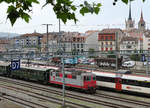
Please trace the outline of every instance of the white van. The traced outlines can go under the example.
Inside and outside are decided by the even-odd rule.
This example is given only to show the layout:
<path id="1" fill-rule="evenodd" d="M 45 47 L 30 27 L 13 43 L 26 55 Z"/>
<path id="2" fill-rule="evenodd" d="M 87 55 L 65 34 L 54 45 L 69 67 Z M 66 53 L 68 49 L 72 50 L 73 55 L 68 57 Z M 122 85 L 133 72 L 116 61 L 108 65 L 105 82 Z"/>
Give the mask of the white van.
<path id="1" fill-rule="evenodd" d="M 123 67 L 134 67 L 135 63 L 135 61 L 127 61 L 123 63 L 122 66 Z"/>

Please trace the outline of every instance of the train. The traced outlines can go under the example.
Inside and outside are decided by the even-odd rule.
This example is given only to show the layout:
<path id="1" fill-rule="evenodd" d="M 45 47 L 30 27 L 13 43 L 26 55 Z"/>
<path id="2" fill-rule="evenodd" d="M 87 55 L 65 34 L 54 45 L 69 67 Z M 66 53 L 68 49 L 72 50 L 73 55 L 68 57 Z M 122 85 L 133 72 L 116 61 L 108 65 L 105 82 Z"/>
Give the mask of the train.
<path id="1" fill-rule="evenodd" d="M 92 70 L 94 71 L 88 70 L 83 69 L 85 70 L 83 71 L 91 72 L 95 74 L 96 74 L 97 86 L 100 88 L 105 88 L 110 89 L 121 92 L 126 92 L 138 94 L 142 94 L 143 96 L 143 94 L 150 95 L 150 76 L 140 75 L 130 74 L 133 73 L 129 70 L 119 70 L 116 72 L 104 72 L 98 71 Z"/>
<path id="2" fill-rule="evenodd" d="M 10 64 L 6 63 L 0 63 L 0 75 L 3 76 L 7 76 L 7 77 L 23 79 L 29 81 L 35 81 L 46 84 L 62 85 L 63 83 L 63 74 L 62 74 L 60 69 L 53 68 L 49 68 L 37 67 L 31 66 L 29 67 L 24 65 L 23 67 L 23 64 L 19 70 L 11 70 Z M 87 71 L 81 71 L 72 69 L 68 70 L 65 69 L 64 71 L 65 73 L 64 78 L 65 76 L 65 86 L 70 88 L 76 88 L 92 94 L 95 93 L 96 93 L 96 87 L 97 89 L 96 82 L 96 78 L 95 74 L 86 72 Z"/>
<path id="3" fill-rule="evenodd" d="M 119 69 L 118 71 L 114 72 L 106 72 L 94 70 L 84 69 L 80 69 L 76 68 L 76 70 L 84 71 L 95 74 L 96 76 L 96 82 L 97 88 L 105 88 L 121 92 L 130 92 L 138 94 L 143 94 L 141 95 L 145 94 L 147 94 L 145 95 L 150 94 L 150 76 L 139 75 L 131 74 L 133 73 L 129 70 L 127 70 Z M 55 69 L 59 67 L 50 67 Z"/>

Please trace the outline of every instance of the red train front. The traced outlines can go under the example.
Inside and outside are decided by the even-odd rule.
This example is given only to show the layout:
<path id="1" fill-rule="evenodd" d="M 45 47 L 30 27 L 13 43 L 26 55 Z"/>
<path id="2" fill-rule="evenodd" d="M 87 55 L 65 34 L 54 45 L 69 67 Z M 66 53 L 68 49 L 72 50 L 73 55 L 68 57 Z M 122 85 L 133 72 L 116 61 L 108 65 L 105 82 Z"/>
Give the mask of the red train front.
<path id="1" fill-rule="evenodd" d="M 63 71 L 65 72 L 65 86 L 70 87 L 82 89 L 82 90 L 87 91 L 91 93 L 95 93 L 96 91 L 96 78 L 95 74 L 91 73 L 88 73 L 84 71 L 75 70 L 69 69 L 71 70 L 67 70 Z M 62 84 L 63 79 L 63 76 L 60 70 L 51 70 L 50 73 L 50 77 L 49 81 L 50 83 L 62 85 L 63 83 Z"/>

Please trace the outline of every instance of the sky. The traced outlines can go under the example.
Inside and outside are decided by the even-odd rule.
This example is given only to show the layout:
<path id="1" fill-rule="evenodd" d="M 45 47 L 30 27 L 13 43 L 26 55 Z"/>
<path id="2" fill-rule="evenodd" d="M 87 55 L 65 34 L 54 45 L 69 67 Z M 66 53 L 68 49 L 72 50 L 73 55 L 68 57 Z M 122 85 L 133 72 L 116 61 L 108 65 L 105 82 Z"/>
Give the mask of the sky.
<path id="1" fill-rule="evenodd" d="M 78 13 L 76 13 L 78 21 L 76 25 L 73 21 L 69 21 L 65 24 L 64 25 L 61 21 L 61 31 L 72 32 L 79 32 L 83 33 L 88 30 L 101 30 L 104 28 L 118 28 L 125 29 L 125 19 L 127 19 L 129 14 L 129 5 L 127 5 L 123 3 L 119 0 L 115 6 L 113 6 L 113 1 L 115 0 L 90 0 L 96 2 L 101 2 L 102 6 L 100 11 L 98 15 L 92 14 L 88 14 L 84 16 L 83 16 Z M 43 24 L 52 24 L 52 26 L 49 26 L 49 32 L 57 32 L 59 31 L 58 20 L 55 14 L 52 9 L 51 5 L 49 5 L 43 8 L 44 9 L 41 8 L 45 2 L 44 1 L 46 0 L 39 0 L 41 4 L 34 4 L 33 7 L 33 12 L 31 13 L 30 14 L 32 18 L 29 23 L 27 23 L 21 19 L 20 20 L 19 18 L 12 28 L 9 20 L 6 19 L 7 16 L 6 13 L 8 5 L 4 3 L 0 4 L 0 32 L 7 32 L 23 34 L 28 33 L 32 33 L 35 31 L 41 33 L 46 33 L 46 26 L 42 25 Z M 146 23 L 147 28 L 150 28 L 150 16 L 149 12 L 150 8 L 150 1 L 146 0 L 143 4 L 142 0 L 136 0 L 132 2 L 132 19 L 135 20 L 136 28 L 141 14 L 141 9 L 143 12 L 143 16 Z M 78 4 L 82 1 L 80 0 L 75 0 L 75 3 Z"/>

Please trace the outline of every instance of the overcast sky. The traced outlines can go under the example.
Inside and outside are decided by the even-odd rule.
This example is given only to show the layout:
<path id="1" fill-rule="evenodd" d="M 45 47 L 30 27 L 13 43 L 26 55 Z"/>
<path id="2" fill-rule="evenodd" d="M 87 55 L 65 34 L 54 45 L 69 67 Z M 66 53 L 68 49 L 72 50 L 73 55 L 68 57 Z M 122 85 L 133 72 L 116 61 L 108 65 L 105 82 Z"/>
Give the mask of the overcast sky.
<path id="1" fill-rule="evenodd" d="M 73 31 L 84 32 L 88 30 L 100 30 L 104 28 L 120 28 L 124 29 L 125 27 L 125 19 L 129 18 L 128 17 L 129 11 L 129 6 L 122 3 L 123 2 L 118 2 L 115 7 L 112 4 L 114 0 L 92 0 L 95 1 L 101 1 L 102 5 L 100 13 L 97 15 L 93 14 L 88 14 L 84 16 L 83 16 L 78 13 L 77 12 L 77 17 L 79 20 L 76 25 L 75 25 L 73 21 L 69 21 L 65 26 L 61 21 L 61 30 L 64 31 Z M 17 20 L 17 21 L 13 27 L 11 25 L 9 21 L 10 20 L 6 20 L 6 15 L 7 5 L 4 3 L 0 4 L 0 32 L 4 32 L 21 33 L 19 34 L 27 33 L 31 33 L 35 30 L 40 33 L 42 33 L 46 32 L 46 26 L 42 25 L 43 24 L 48 24 L 46 23 L 53 24 L 53 26 L 50 26 L 49 29 L 50 32 L 55 31 L 57 32 L 58 30 L 58 19 L 56 19 L 56 17 L 53 11 L 51 6 L 49 5 L 42 9 L 41 8 L 44 3 L 45 0 L 40 0 L 41 5 L 34 5 L 33 9 L 33 13 L 31 13 L 32 18 L 29 23 L 27 23 L 21 19 Z M 144 20 L 146 21 L 147 27 L 148 29 L 150 26 L 150 16 L 149 12 L 150 8 L 150 1 L 148 0 L 144 3 L 142 3 L 142 0 L 134 0 L 136 1 L 132 2 L 132 19 L 134 19 L 136 24 L 136 27 L 140 18 L 141 12 L 141 8 L 143 11 Z M 82 0 L 75 0 L 76 2 L 77 3 L 81 1 Z"/>

